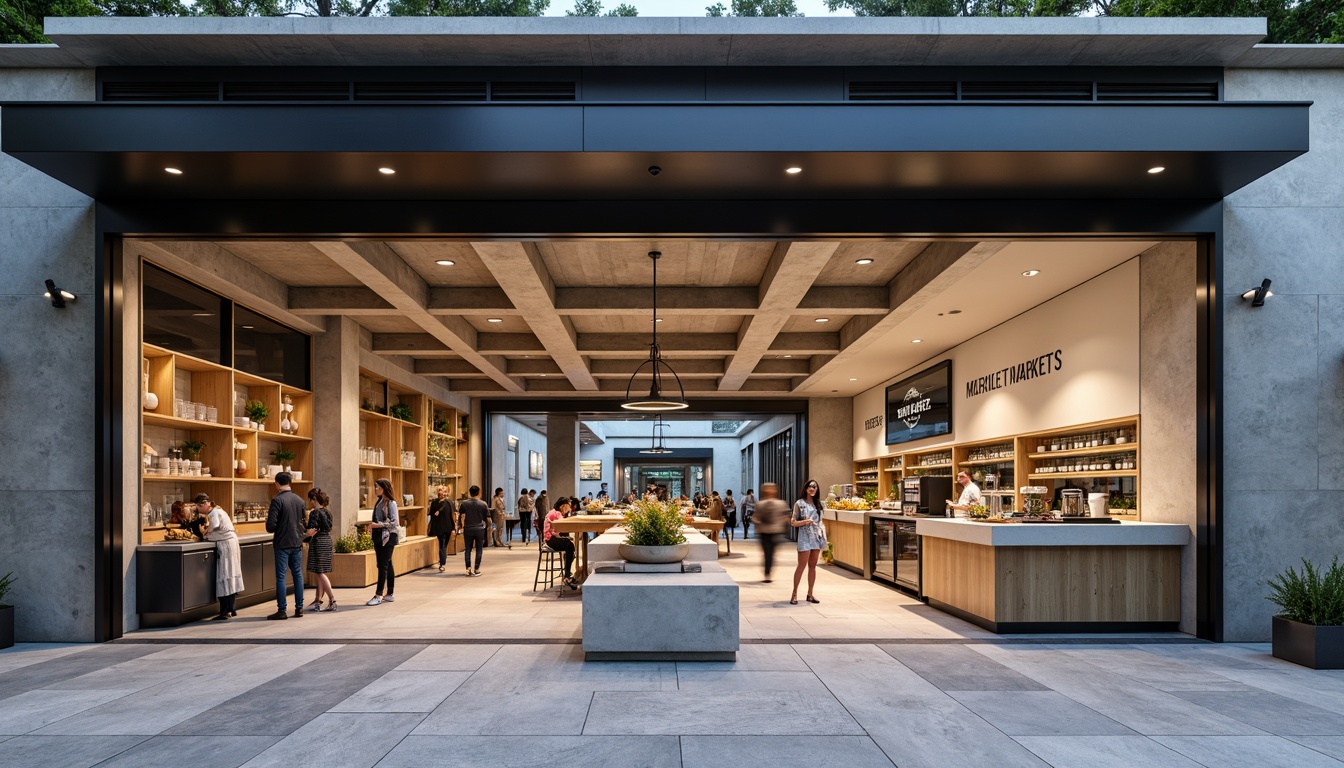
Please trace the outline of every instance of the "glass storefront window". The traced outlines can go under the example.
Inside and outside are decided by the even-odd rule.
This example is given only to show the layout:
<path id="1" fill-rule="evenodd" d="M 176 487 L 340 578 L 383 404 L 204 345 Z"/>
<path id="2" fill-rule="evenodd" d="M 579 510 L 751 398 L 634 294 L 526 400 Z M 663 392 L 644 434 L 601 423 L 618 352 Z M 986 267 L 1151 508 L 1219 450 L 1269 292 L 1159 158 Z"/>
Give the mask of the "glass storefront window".
<path id="1" fill-rule="evenodd" d="M 219 364 L 229 365 L 223 354 L 228 349 L 227 336 L 228 323 L 224 320 L 228 310 L 227 302 L 221 297 L 155 266 L 145 264 L 143 274 L 143 339 L 145 343 Z"/>
<path id="2" fill-rule="evenodd" d="M 310 337 L 243 307 L 236 307 L 234 314 L 234 367 L 248 373 L 302 389 L 310 389 L 311 346 Z"/>

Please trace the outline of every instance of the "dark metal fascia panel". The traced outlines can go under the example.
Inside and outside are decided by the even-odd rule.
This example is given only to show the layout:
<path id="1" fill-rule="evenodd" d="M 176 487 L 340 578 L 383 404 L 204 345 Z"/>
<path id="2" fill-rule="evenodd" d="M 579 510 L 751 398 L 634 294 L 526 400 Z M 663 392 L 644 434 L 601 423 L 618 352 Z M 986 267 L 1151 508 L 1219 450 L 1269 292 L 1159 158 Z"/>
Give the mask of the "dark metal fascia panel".
<path id="1" fill-rule="evenodd" d="M 659 462 L 692 459 L 713 459 L 713 448 L 681 448 L 669 449 L 669 453 L 659 455 L 641 454 L 641 448 L 615 448 L 613 456 L 617 459 L 638 459 Z"/>
<path id="2" fill-rule="evenodd" d="M 645 105 L 509 104 L 505 105 L 383 104 L 233 104 L 19 103 L 2 103 L 6 130 L 0 138 L 5 152 L 410 152 L 754 152 L 973 151 L 1122 152 L 1155 150 L 1182 152 L 1307 151 L 1309 103 L 1088 104 L 880 104 L 861 102 L 834 104 L 649 104 Z"/>

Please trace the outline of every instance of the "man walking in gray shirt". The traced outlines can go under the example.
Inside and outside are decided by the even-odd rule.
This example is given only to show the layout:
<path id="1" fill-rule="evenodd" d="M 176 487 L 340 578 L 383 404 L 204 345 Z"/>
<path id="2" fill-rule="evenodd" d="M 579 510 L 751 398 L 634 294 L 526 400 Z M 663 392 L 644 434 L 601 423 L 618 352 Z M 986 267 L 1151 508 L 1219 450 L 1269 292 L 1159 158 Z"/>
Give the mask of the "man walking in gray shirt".
<path id="1" fill-rule="evenodd" d="M 274 551 L 275 555 L 277 612 L 268 616 L 269 620 L 283 620 L 288 618 L 287 610 L 286 579 L 287 571 L 293 573 L 296 608 L 293 616 L 297 618 L 302 617 L 304 593 L 302 556 L 305 531 L 305 502 L 290 489 L 291 475 L 285 471 L 276 474 L 274 481 L 277 494 L 271 501 L 265 526 L 267 531 L 274 534 Z"/>

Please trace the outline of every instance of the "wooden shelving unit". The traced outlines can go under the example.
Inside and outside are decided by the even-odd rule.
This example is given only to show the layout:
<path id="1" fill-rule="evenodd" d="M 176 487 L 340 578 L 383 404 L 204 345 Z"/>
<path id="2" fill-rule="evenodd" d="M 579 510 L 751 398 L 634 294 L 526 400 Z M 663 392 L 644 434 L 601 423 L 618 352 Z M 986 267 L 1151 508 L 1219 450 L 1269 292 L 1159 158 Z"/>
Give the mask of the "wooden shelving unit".
<path id="1" fill-rule="evenodd" d="M 141 542 L 156 541 L 175 500 L 190 502 L 199 492 L 210 495 L 213 502 L 229 511 L 240 534 L 264 532 L 264 510 L 273 495 L 273 480 L 262 471 L 277 464 L 271 453 L 283 449 L 296 454 L 286 465 L 302 476 L 292 484 L 296 492 L 304 495 L 313 483 L 312 394 L 303 390 L 149 344 L 142 344 L 142 354 L 148 374 L 148 389 L 158 400 L 156 408 L 142 410 L 140 429 L 142 448 L 147 445 L 159 455 L 151 460 L 155 468 L 175 448 L 186 442 L 204 443 L 198 458 L 211 477 L 152 473 L 142 460 L 140 511 Z M 247 400 L 260 400 L 271 412 L 261 430 L 237 424 Z M 186 416 L 185 403 L 193 403 L 215 411 L 215 421 L 204 420 L 194 404 L 191 418 Z M 281 424 L 292 420 L 298 424 L 292 431 Z M 251 505 L 251 513 L 240 511 L 239 505 Z M 240 460 L 244 469 L 236 469 Z"/>
<path id="2" fill-rule="evenodd" d="M 853 483 L 855 487 L 855 495 L 862 496 L 871 491 L 880 493 L 880 485 L 881 477 L 878 458 L 854 462 Z"/>
<path id="3" fill-rule="evenodd" d="M 894 489 L 898 495 L 902 478 L 920 475 L 952 476 L 965 469 L 979 482 L 987 470 L 998 469 L 1000 495 L 1016 508 L 1017 489 L 1023 485 L 1044 485 L 1056 492 L 1068 487 L 1111 494 L 1111 515 L 1125 519 L 1140 519 L 1137 503 L 1141 471 L 1140 450 L 1137 440 L 1139 417 L 1133 417 L 1076 425 L 1064 428 L 894 454 L 854 461 L 854 478 L 861 491 L 875 486 L 881 499 L 888 499 Z M 875 475 L 876 479 L 864 484 L 859 479 Z"/>

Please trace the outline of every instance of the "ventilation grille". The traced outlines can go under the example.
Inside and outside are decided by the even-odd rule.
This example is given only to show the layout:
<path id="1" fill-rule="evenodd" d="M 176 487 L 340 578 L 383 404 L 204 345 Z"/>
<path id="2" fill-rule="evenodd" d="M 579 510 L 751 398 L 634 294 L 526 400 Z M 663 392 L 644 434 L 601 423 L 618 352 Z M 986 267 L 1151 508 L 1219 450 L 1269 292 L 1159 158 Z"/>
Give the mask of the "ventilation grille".
<path id="1" fill-rule="evenodd" d="M 340 81 L 317 82 L 224 82 L 223 87 L 223 100 L 228 101 L 340 101 L 349 99 L 349 83 Z"/>
<path id="2" fill-rule="evenodd" d="M 872 82 L 849 82 L 848 87 L 849 100 L 929 101 L 927 100 L 955 100 L 957 96 L 956 82 L 921 82 L 876 81 Z"/>
<path id="3" fill-rule="evenodd" d="M 990 81 L 988 82 L 962 82 L 962 100 L 1031 101 L 1092 101 L 1092 82 L 1032 82 Z"/>
<path id="4" fill-rule="evenodd" d="M 483 81 L 478 82 L 355 82 L 354 87 L 354 99 L 358 101 L 485 101 L 487 96 L 487 84 Z"/>
<path id="5" fill-rule="evenodd" d="M 573 101 L 576 97 L 575 83 L 571 82 L 516 81 L 518 82 L 495 82 L 491 84 L 490 97 L 491 101 Z"/>
<path id="6" fill-rule="evenodd" d="M 214 82 L 174 82 L 158 83 L 120 82 L 105 82 L 102 87 L 103 101 L 142 101 L 165 102 L 188 101 L 217 101 L 219 97 L 219 84 Z"/>
<path id="7" fill-rule="evenodd" d="M 1101 101 L 1218 101 L 1218 85 L 1215 81 L 1202 83 L 1148 83 L 1144 84 L 1122 83 L 1097 83 L 1097 98 Z"/>

